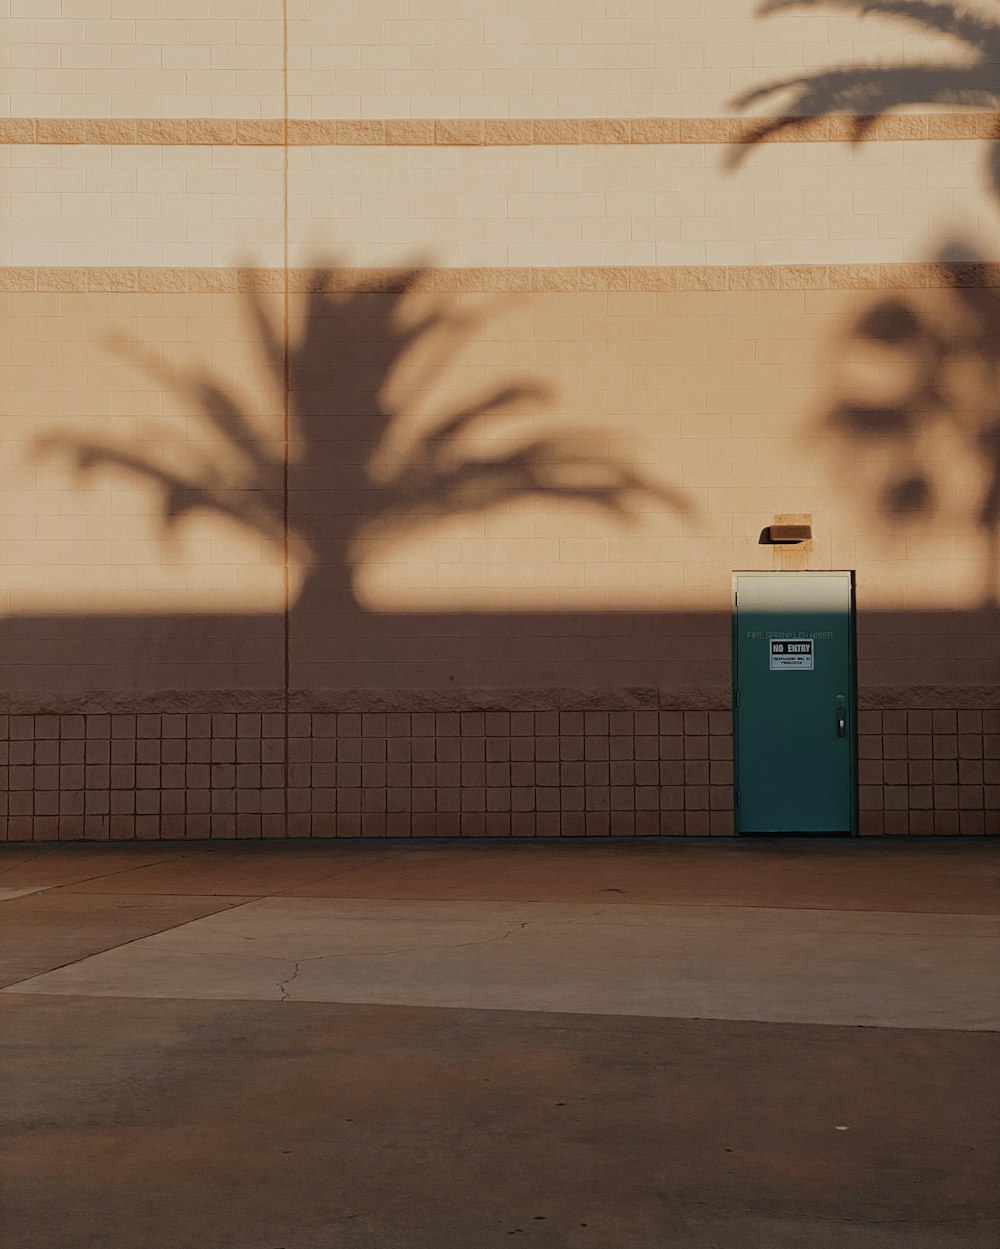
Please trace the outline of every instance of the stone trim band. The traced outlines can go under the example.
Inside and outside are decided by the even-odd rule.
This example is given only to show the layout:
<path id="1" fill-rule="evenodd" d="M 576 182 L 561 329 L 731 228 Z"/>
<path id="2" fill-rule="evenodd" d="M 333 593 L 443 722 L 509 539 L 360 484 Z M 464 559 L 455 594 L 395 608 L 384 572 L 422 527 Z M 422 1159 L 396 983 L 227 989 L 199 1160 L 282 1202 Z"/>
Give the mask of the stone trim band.
<path id="1" fill-rule="evenodd" d="M 729 685 L 676 688 L 637 687 L 584 689 L 560 688 L 346 690 L 258 689 L 121 691 L 96 689 L 73 694 L 0 692 L 0 716 L 22 717 L 97 714 L 212 714 L 223 708 L 232 713 L 263 714 L 365 714 L 554 711 L 730 711 L 733 701 Z M 960 686 L 946 685 L 894 686 L 862 685 L 857 693 L 859 710 L 896 711 L 900 709 L 995 711 L 1000 705 L 1000 688 L 995 685 Z"/>
<path id="2" fill-rule="evenodd" d="M 795 265 L 484 268 L 373 268 L 289 269 L 287 276 L 289 293 L 331 292 L 396 293 L 415 291 L 446 293 L 501 292 L 588 292 L 727 291 L 841 289 L 914 289 L 952 287 L 987 288 L 1000 286 L 1000 263 L 975 262 L 937 263 L 910 264 L 841 264 Z M 73 267 L 0 266 L 0 292 L 236 293 L 243 291 L 283 293 L 286 277 L 283 269 L 119 267 Z"/>
<path id="3" fill-rule="evenodd" d="M 480 119 L 393 119 L 353 120 L 162 118 L 0 118 L 0 144 L 291 146 L 484 146 L 694 144 L 738 144 L 758 142 L 836 142 L 854 139 L 862 128 L 866 141 L 995 139 L 1000 137 L 1000 115 L 996 112 L 899 113 L 876 117 L 845 115 L 786 117 Z"/>

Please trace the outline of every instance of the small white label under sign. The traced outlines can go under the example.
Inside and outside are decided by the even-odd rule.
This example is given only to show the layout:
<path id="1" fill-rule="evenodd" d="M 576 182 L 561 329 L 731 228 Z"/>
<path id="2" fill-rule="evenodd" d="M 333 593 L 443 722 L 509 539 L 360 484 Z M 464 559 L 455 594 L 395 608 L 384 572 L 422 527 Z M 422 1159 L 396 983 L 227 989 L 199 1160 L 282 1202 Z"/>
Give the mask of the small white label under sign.
<path id="1" fill-rule="evenodd" d="M 786 638 L 781 640 L 775 639 L 770 640 L 770 670 L 812 670 L 814 665 L 813 658 L 813 638 Z"/>

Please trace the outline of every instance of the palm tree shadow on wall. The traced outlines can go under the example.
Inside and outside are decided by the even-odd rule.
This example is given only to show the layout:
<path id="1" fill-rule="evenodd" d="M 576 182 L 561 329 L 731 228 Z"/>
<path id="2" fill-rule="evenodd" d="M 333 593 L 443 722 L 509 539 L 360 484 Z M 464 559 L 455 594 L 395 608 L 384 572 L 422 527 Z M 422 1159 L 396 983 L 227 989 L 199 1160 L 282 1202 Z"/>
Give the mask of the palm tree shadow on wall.
<path id="1" fill-rule="evenodd" d="M 948 507 L 979 532 L 983 553 L 982 595 L 984 606 L 1000 604 L 1000 289 L 962 285 L 962 276 L 969 276 L 968 247 L 945 248 L 940 256 L 943 286 L 928 292 L 898 292 L 876 301 L 847 327 L 832 397 L 821 419 L 819 432 L 843 442 L 847 456 L 845 466 L 855 485 L 869 495 L 879 514 L 896 527 L 911 527 L 930 522 Z M 971 488 L 962 468 L 967 459 L 980 476 L 979 488 Z M 948 479 L 958 464 L 959 481 Z"/>
<path id="2" fill-rule="evenodd" d="M 972 456 L 981 478 L 981 488 L 963 501 L 965 519 L 979 533 L 983 548 L 982 600 L 986 606 L 1000 603 L 1000 292 L 994 286 L 997 266 L 988 264 L 971 243 L 956 241 L 940 249 L 934 261 L 939 288 L 934 302 L 902 289 L 872 304 L 846 328 L 844 359 L 853 362 L 834 383 L 833 395 L 816 432 L 843 440 L 852 477 L 871 493 L 878 512 L 890 526 L 916 526 L 932 520 L 946 504 L 943 477 L 952 455 Z M 829 115 L 849 116 L 853 142 L 863 142 L 881 118 L 897 107 L 946 105 L 996 108 L 1000 103 L 1000 22 L 950 3 L 929 3 L 924 0 L 767 0 L 758 11 L 761 16 L 793 10 L 828 8 L 900 19 L 929 32 L 953 37 L 965 56 L 962 64 L 843 65 L 765 84 L 744 93 L 734 102 L 740 109 L 785 97 L 786 112 L 762 119 L 726 157 L 731 169 L 740 166 L 754 146 L 792 131 L 808 136 Z M 994 195 L 1000 196 L 1000 117 L 988 151 L 987 182 Z M 886 375 L 896 382 L 891 400 L 884 399 Z"/>
<path id="3" fill-rule="evenodd" d="M 841 66 L 764 84 L 741 94 L 733 103 L 742 110 L 783 96 L 788 104 L 784 114 L 765 118 L 747 135 L 745 148 L 735 147 L 727 159 L 731 167 L 739 166 L 752 146 L 794 129 L 806 135 L 820 124 L 818 120 L 835 114 L 852 117 L 852 140 L 859 143 L 869 136 L 878 120 L 896 108 L 945 105 L 995 109 L 1000 105 L 1000 22 L 945 0 L 936 3 L 925 0 L 766 0 L 758 9 L 759 17 L 795 10 L 837 9 L 865 16 L 883 16 L 914 24 L 924 32 L 953 37 L 964 57 L 961 63 Z M 988 155 L 988 174 L 992 190 L 1000 195 L 1000 119 Z"/>
<path id="4" fill-rule="evenodd" d="M 427 286 L 427 270 L 412 268 L 387 277 L 381 289 L 344 289 L 334 269 L 315 269 L 310 276 L 302 329 L 290 335 L 286 357 L 284 327 L 276 322 L 263 297 L 250 291 L 245 296 L 258 352 L 277 396 L 288 395 L 287 480 L 285 430 L 276 427 L 265 437 L 243 409 L 239 397 L 204 369 L 179 371 L 136 342 L 116 338 L 114 348 L 169 390 L 198 421 L 198 441 L 217 449 L 185 472 L 171 467 L 169 455 L 154 459 L 137 443 L 81 439 L 69 430 L 57 430 L 35 444 L 35 454 L 67 458 L 81 477 L 109 469 L 120 469 L 152 484 L 160 494 L 163 537 L 168 538 L 185 518 L 200 511 L 225 516 L 261 537 L 306 571 L 293 610 L 347 614 L 361 610 L 355 594 L 356 576 L 368 550 L 461 514 L 481 514 L 525 498 L 567 499 L 623 518 L 632 514 L 641 499 L 686 515 L 691 509 L 684 493 L 655 481 L 622 456 L 598 456 L 593 431 L 550 422 L 539 432 L 545 406 L 555 398 L 545 385 L 518 378 L 414 425 L 410 406 L 433 394 L 461 350 L 464 338 L 487 319 L 489 312 L 451 308 L 439 296 L 426 311 L 413 298 Z M 418 362 L 399 388 L 396 373 L 414 351 Z"/>

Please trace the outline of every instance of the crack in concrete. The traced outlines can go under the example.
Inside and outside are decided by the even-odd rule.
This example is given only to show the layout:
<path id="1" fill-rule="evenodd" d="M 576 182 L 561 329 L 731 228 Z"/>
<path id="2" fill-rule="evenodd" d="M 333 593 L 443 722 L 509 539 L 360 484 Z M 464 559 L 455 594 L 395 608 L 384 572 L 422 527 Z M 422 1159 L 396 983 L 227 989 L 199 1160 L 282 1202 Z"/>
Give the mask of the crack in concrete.
<path id="1" fill-rule="evenodd" d="M 505 939 L 520 929 L 527 927 L 525 922 L 512 928 L 483 940 L 454 943 L 439 943 L 372 951 L 341 951 L 295 959 L 285 956 L 252 952 L 212 950 L 168 949 L 164 953 L 185 956 L 189 955 L 202 957 L 247 958 L 265 961 L 278 961 L 294 964 L 297 968 L 301 964 L 337 958 L 371 958 L 441 949 L 457 949 L 491 944 Z"/>
<path id="2" fill-rule="evenodd" d="M 528 920 L 519 922 L 502 932 L 484 939 L 455 943 L 434 943 L 371 951 L 342 951 L 293 959 L 287 956 L 259 953 L 252 951 L 232 951 L 167 948 L 165 953 L 186 956 L 243 958 L 247 957 L 260 960 L 289 962 L 293 963 L 295 970 L 292 975 L 278 985 L 288 984 L 299 975 L 301 964 L 339 958 L 378 958 L 436 950 L 459 949 L 490 945 L 507 939 L 517 932 L 532 926 L 547 925 L 563 926 L 595 917 L 603 913 L 604 907 L 590 916 L 574 917 L 564 920 Z"/>
<path id="3" fill-rule="evenodd" d="M 166 953 L 207 957 L 252 958 L 267 961 L 280 961 L 293 964 L 291 974 L 277 983 L 281 1003 L 292 998 L 288 988 L 301 974 L 304 964 L 336 959 L 355 958 L 384 958 L 404 954 L 438 950 L 453 950 L 491 945 L 505 940 L 534 924 L 548 924 L 563 925 L 579 921 L 580 916 L 565 920 L 521 921 L 502 932 L 481 940 L 453 943 L 436 943 L 374 951 L 344 951 L 293 959 L 285 956 L 229 951 L 173 950 Z M 593 915 L 602 914 L 600 910 Z"/>
<path id="4" fill-rule="evenodd" d="M 294 962 L 292 973 L 284 980 L 278 982 L 278 988 L 281 995 L 280 1001 L 284 1002 L 288 1000 L 289 996 L 288 986 L 297 978 L 300 973 L 303 960 Z"/>

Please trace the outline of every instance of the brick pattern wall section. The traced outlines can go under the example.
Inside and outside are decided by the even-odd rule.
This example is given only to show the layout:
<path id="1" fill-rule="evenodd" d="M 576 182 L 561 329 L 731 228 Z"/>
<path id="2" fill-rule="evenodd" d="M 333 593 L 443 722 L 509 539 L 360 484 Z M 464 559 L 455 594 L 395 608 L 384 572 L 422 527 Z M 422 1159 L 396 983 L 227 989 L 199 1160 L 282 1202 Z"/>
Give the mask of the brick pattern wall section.
<path id="1" fill-rule="evenodd" d="M 859 801 L 861 835 L 995 834 L 1000 832 L 1000 710 L 862 710 L 859 717 Z"/>
<path id="2" fill-rule="evenodd" d="M 13 0 L 0 19 L 0 37 L 6 54 L 0 96 L 0 112 L 15 116 L 28 114 L 53 119 L 87 117 L 270 117 L 281 111 L 283 100 L 283 14 L 281 0 L 174 0 L 168 5 L 155 5 L 146 0 L 76 0 L 72 3 Z"/>
<path id="3" fill-rule="evenodd" d="M 1 812 L 9 840 L 404 836 L 541 836 L 732 835 L 732 719 L 727 711 L 618 710 L 385 713 L 57 714 L 0 716 Z"/>
<path id="4" fill-rule="evenodd" d="M 0 167 L 0 193 L 8 196 L 0 258 L 7 265 L 209 266 L 243 264 L 280 268 L 283 262 L 284 204 L 284 152 L 270 147 L 132 146 L 122 147 L 68 144 L 15 149 L 7 167 Z"/>
<path id="5" fill-rule="evenodd" d="M 0 815 L 7 841 L 317 837 L 470 837 L 732 835 L 732 721 L 729 711 L 548 711 L 340 712 L 41 714 L 0 716 Z M 994 834 L 1000 832 L 1000 711 L 919 709 L 860 712 L 859 761 L 861 835 Z"/>
<path id="6" fill-rule="evenodd" d="M 283 106 L 283 35 L 288 37 L 288 106 L 292 117 L 614 117 L 622 114 L 699 116 L 724 114 L 738 94 L 766 80 L 784 80 L 814 66 L 954 61 L 962 55 L 961 46 L 930 25 L 879 20 L 842 10 L 773 12 L 764 19 L 752 0 L 675 0 L 668 5 L 646 0 L 584 0 L 564 5 L 527 4 L 519 0 L 347 0 L 293 0 L 178 0 L 157 7 L 146 0 L 13 1 L 0 16 L 0 39 L 5 51 L 0 112 L 14 116 L 83 117 L 269 118 Z"/>
<path id="7" fill-rule="evenodd" d="M 789 142 L 764 145 L 736 171 L 728 169 L 717 144 L 641 144 L 289 146 L 136 145 L 71 143 L 0 148 L 0 193 L 8 198 L 0 263 L 13 266 L 122 267 L 283 267 L 283 235 L 287 227 L 291 268 L 324 264 L 326 256 L 353 267 L 404 266 L 419 255 L 447 268 L 574 266 L 916 264 L 931 260 L 941 241 L 957 229 L 987 261 L 1000 257 L 994 199 L 983 176 L 989 140 L 934 139 L 912 143 L 877 140 L 862 144 Z"/>
<path id="8" fill-rule="evenodd" d="M 288 154 L 288 224 L 291 267 L 306 267 L 326 247 L 344 264 L 362 266 L 397 265 L 422 252 L 444 266 L 819 264 L 918 263 L 932 258 L 948 223 L 958 223 L 985 260 L 1000 258 L 995 206 L 974 147 L 951 139 L 915 143 L 815 144 L 778 143 L 761 147 L 737 172 L 727 170 L 719 149 L 689 145 L 602 145 L 419 147 L 290 147 Z"/>
<path id="9" fill-rule="evenodd" d="M 296 0 L 289 8 L 289 111 L 292 116 L 420 117 L 449 115 L 474 117 L 665 115 L 717 115 L 728 111 L 735 97 L 763 82 L 801 77 L 817 66 L 950 63 L 968 53 L 934 26 L 921 27 L 918 8 L 907 24 L 881 13 L 876 22 L 861 9 L 803 6 L 787 11 L 746 0 L 614 0 L 580 0 L 567 4 L 540 4 L 514 0 L 427 0 L 417 5 L 404 0 Z M 976 47 L 976 54 L 986 61 L 991 52 Z"/>

